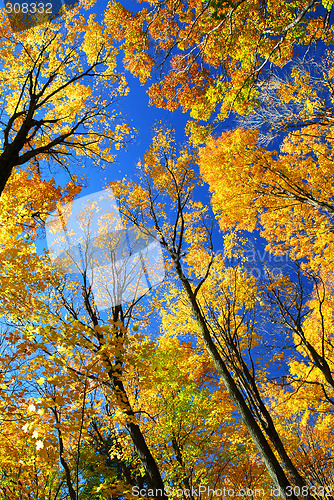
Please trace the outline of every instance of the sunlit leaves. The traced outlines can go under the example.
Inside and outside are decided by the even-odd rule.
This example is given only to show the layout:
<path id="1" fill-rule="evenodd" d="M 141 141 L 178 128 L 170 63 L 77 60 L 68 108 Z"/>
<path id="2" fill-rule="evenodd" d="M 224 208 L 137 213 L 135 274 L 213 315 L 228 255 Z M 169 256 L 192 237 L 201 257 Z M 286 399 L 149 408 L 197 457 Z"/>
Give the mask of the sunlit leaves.
<path id="1" fill-rule="evenodd" d="M 216 118 L 221 121 L 233 110 L 240 114 L 247 113 L 256 107 L 258 91 L 254 85 L 270 65 L 281 68 L 292 59 L 296 44 L 310 44 L 319 39 L 329 42 L 333 39 L 332 28 L 325 24 L 326 12 L 317 10 L 314 2 L 277 3 L 271 2 L 265 4 L 259 1 L 223 2 L 192 1 L 176 2 L 169 0 L 164 2 L 151 1 L 149 8 L 136 8 L 133 13 L 118 2 L 112 2 L 106 11 L 107 41 L 114 35 L 120 42 L 120 48 L 124 53 L 123 65 L 144 83 L 152 73 L 153 66 L 164 67 L 165 71 L 157 83 L 152 83 L 148 91 L 150 103 L 173 111 L 181 106 L 183 111 L 188 111 L 195 120 L 211 121 Z M 194 140 L 197 141 L 197 123 L 193 121 Z"/>

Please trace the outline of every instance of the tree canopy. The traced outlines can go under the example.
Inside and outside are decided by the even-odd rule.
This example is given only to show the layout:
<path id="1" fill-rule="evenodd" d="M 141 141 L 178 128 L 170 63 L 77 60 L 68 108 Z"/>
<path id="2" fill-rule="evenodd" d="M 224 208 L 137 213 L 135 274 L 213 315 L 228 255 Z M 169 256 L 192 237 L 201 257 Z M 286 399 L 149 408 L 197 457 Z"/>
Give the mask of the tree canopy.
<path id="1" fill-rule="evenodd" d="M 11 500 L 120 500 L 140 498 L 195 500 L 237 496 L 292 499 L 334 499 L 333 406 L 334 402 L 333 175 L 333 75 L 331 2 L 183 1 L 153 1 L 136 5 L 132 13 L 124 3 L 110 2 L 99 20 L 89 12 L 94 3 L 83 2 L 62 16 L 14 34 L 2 9 L 0 83 L 1 87 L 0 216 L 0 311 L 1 321 L 0 378 L 0 497 Z M 189 119 L 182 139 L 164 123 L 156 124 L 150 144 L 142 153 L 135 175 L 113 176 L 116 153 L 134 134 L 118 109 L 131 87 L 125 79 L 128 70 L 144 85 L 151 105 L 174 111 L 180 106 Z M 87 163 L 104 170 L 104 196 L 86 196 L 91 179 L 84 179 Z M 46 232 L 52 244 L 49 249 L 40 248 Z"/>

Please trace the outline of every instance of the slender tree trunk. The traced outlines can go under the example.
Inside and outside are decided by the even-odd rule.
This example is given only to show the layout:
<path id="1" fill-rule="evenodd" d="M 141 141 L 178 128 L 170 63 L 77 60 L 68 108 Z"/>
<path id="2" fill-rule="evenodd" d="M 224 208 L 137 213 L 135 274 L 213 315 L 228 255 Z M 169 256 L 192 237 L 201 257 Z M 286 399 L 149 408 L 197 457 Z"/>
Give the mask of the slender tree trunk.
<path id="1" fill-rule="evenodd" d="M 147 445 L 129 401 L 125 388 L 122 381 L 122 361 L 120 353 L 116 359 L 117 368 L 114 367 L 107 355 L 104 355 L 103 360 L 108 368 L 108 374 L 111 387 L 116 397 L 118 406 L 122 411 L 126 420 L 126 427 L 129 433 L 137 453 L 145 470 L 148 488 L 153 490 L 153 495 L 149 495 L 158 500 L 162 499 L 167 500 L 167 496 L 165 493 L 164 484 L 157 464 Z M 98 327 L 98 320 L 89 300 L 89 295 L 87 291 L 87 285 L 86 276 L 84 276 L 84 286 L 83 290 L 86 309 L 93 323 L 94 327 Z M 124 320 L 122 306 L 116 306 L 113 311 L 113 319 L 115 322 L 120 320 L 124 325 Z M 101 348 L 104 343 L 103 335 L 97 331 L 97 338 Z M 123 335 L 118 335 L 119 339 Z"/>
<path id="2" fill-rule="evenodd" d="M 138 455 L 144 468 L 147 478 L 148 488 L 154 491 L 153 497 L 160 500 L 163 499 L 167 499 L 164 490 L 164 486 L 158 466 L 147 445 L 144 437 L 139 426 L 136 421 L 136 417 L 132 409 L 125 389 L 122 381 L 118 379 L 113 368 L 110 368 L 108 372 L 109 377 L 113 391 L 118 401 L 118 405 L 122 410 L 126 417 L 126 427 L 128 430 Z M 104 361 L 110 365 L 110 361 L 106 358 Z"/>
<path id="3" fill-rule="evenodd" d="M 284 445 L 276 429 L 271 416 L 264 403 L 256 385 L 255 381 L 243 359 L 240 356 L 241 369 L 244 376 L 243 380 L 252 396 L 253 404 L 256 406 L 259 413 L 259 418 L 262 428 L 274 446 L 286 469 L 289 473 L 295 485 L 302 487 L 307 485 L 303 477 L 298 472 L 292 461 L 285 450 Z"/>
<path id="4" fill-rule="evenodd" d="M 53 414 L 54 414 L 57 426 L 58 439 L 59 445 L 59 455 L 61 464 L 65 472 L 66 482 L 68 490 L 69 495 L 71 500 L 77 500 L 77 496 L 73 486 L 71 476 L 70 469 L 65 459 L 64 458 L 64 448 L 61 430 L 60 431 L 59 425 L 60 427 L 60 422 L 57 411 L 56 409 L 52 409 Z"/>
<path id="5" fill-rule="evenodd" d="M 201 332 L 205 346 L 212 359 L 217 370 L 223 381 L 225 386 L 229 393 L 231 398 L 238 410 L 242 419 L 246 426 L 263 460 L 270 475 L 284 500 L 297 500 L 295 494 L 287 495 L 291 486 L 289 481 L 275 454 L 266 439 L 261 429 L 229 371 L 227 366 L 221 357 L 212 338 L 204 317 L 200 309 L 188 279 L 184 275 L 178 258 L 174 258 L 174 266 L 177 274 L 182 283 L 187 295 L 191 308 Z M 314 498 L 309 495 L 304 498 Z"/>

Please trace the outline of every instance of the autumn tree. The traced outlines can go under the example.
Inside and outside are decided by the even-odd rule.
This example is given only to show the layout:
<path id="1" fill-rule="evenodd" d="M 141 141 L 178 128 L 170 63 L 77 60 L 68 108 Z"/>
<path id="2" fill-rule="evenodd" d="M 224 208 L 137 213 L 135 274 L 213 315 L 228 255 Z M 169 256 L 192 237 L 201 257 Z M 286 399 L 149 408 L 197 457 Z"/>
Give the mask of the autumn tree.
<path id="1" fill-rule="evenodd" d="M 115 1 L 110 4 L 105 15 L 107 43 L 117 37 L 124 54 L 123 65 L 145 84 L 154 70 L 159 82 L 150 84 L 148 91 L 150 103 L 173 111 L 180 107 L 185 112 L 189 111 L 194 121 L 189 122 L 189 128 L 196 142 L 205 139 L 215 122 L 223 120 L 233 111 L 243 115 L 255 108 L 260 91 L 274 68 L 279 69 L 292 59 L 297 45 L 310 46 L 320 39 L 325 43 L 332 43 L 332 27 L 330 23 L 331 2 L 299 1 L 292 4 L 287 2 L 235 1 L 176 2 L 167 0 L 162 2 L 151 2 L 149 7 L 138 7 L 132 11 Z"/>
<path id="2" fill-rule="evenodd" d="M 115 50 L 110 46 L 106 49 L 100 35 L 102 28 L 91 15 L 87 20 L 75 7 L 65 17 L 14 35 L 11 31 L 3 9 L 1 13 L 1 36 L 3 42 L 1 56 L 1 110 L 2 146 L 0 158 L 0 192 L 2 193 L 14 168 L 25 164 L 41 166 L 45 161 L 68 169 L 71 160 L 87 157 L 99 161 L 109 162 L 113 161 L 112 146 L 120 147 L 129 129 L 121 120 L 116 124 L 117 114 L 113 106 L 116 100 L 127 92 L 125 79 L 116 71 Z M 82 7 L 88 8 L 91 2 L 85 2 Z"/>
<path id="3" fill-rule="evenodd" d="M 270 273 L 261 285 L 265 291 L 267 307 L 282 336 L 288 335 L 293 341 L 293 351 L 285 357 L 289 364 L 289 370 L 282 383 L 281 397 L 287 401 L 298 393 L 303 411 L 302 421 L 304 428 L 299 435 L 306 435 L 307 421 L 313 420 L 314 431 L 326 434 L 333 402 L 332 307 L 333 296 L 332 235 L 333 196 L 332 189 L 333 165 L 332 144 L 332 58 L 328 53 L 323 63 L 311 62 L 309 66 L 296 66 L 287 81 L 277 81 L 270 94 L 264 95 L 264 106 L 278 105 L 277 121 L 270 124 L 279 139 L 279 152 L 259 145 L 260 131 L 252 129 L 237 129 L 223 134 L 217 138 L 211 137 L 200 151 L 200 165 L 203 178 L 209 183 L 212 194 L 212 205 L 223 231 L 244 230 L 251 232 L 258 231 L 267 241 L 266 249 L 271 255 L 282 256 L 294 262 L 295 271 L 282 276 L 276 280 L 270 279 Z M 268 116 L 265 106 L 258 125 L 263 125 Z M 330 474 L 327 479 L 322 477 L 321 484 L 331 488 Z M 317 475 L 318 466 L 314 463 L 307 473 Z M 321 447 L 321 438 L 317 437 L 317 446 Z M 329 451 L 328 459 L 330 464 L 332 452 Z M 304 451 L 311 448 L 306 444 Z M 306 468 L 301 462 L 299 468 Z"/>
<path id="4" fill-rule="evenodd" d="M 154 298 L 151 307 L 160 313 L 164 334 L 159 343 L 132 329 L 135 320 L 145 332 L 149 318 L 139 304 L 131 303 L 129 308 L 112 302 L 106 317 L 100 313 L 91 270 L 97 262 L 89 237 L 94 211 L 88 210 L 80 218 L 85 236 L 81 241 L 84 258 L 76 261 L 74 249 L 63 257 L 64 269 L 54 270 L 48 258 L 35 255 L 33 238 L 25 242 L 21 230 L 36 221 L 27 217 L 27 195 L 30 191 L 34 198 L 43 190 L 48 196 L 45 211 L 49 214 L 64 213 L 54 229 L 60 232 L 69 215 L 59 203 L 69 201 L 76 192 L 76 186 L 61 190 L 41 179 L 37 172 L 32 180 L 26 172 L 26 188 L 19 206 L 25 224 L 4 225 L 1 311 L 9 326 L 4 338 L 12 354 L 1 359 L 4 376 L 4 415 L 13 414 L 36 448 L 43 469 L 56 471 L 72 498 L 76 498 L 83 485 L 76 479 L 85 477 L 96 494 L 113 495 L 131 490 L 134 486 L 154 489 L 165 485 L 163 477 L 187 490 L 191 484 L 202 485 L 203 471 L 208 469 L 213 482 L 237 486 L 257 484 L 268 489 L 273 483 L 280 486 L 284 496 L 293 485 L 315 498 L 319 485 L 330 484 L 330 471 L 322 481 L 319 474 L 324 439 L 330 447 L 329 421 L 315 410 L 312 414 L 319 424 L 318 435 L 310 435 L 305 426 L 305 418 L 310 418 L 308 383 L 320 382 L 330 399 L 325 380 L 305 376 L 308 369 L 298 360 L 289 359 L 286 374 L 291 378 L 288 390 L 272 381 L 264 364 L 277 362 L 276 353 L 259 356 L 264 334 L 258 324 L 269 309 L 294 327 L 296 305 L 295 292 L 287 277 L 278 279 L 264 290 L 261 283 L 245 271 L 242 244 L 238 245 L 233 233 L 225 238 L 224 255 L 215 253 L 209 209 L 193 199 L 193 191 L 200 181 L 192 167 L 197 161 L 196 153 L 187 147 L 176 153 L 171 135 L 159 129 L 141 165 L 141 183 L 121 181 L 112 184 L 126 228 L 137 227 L 139 236 L 158 241 L 166 253 L 167 293 L 161 298 Z M 305 333 L 295 328 L 299 340 L 304 336 L 307 343 L 297 348 L 311 346 L 331 364 L 331 346 L 327 331 L 330 327 L 330 307 L 324 309 L 321 283 L 318 279 L 319 298 L 313 301 L 314 313 Z M 113 246 L 119 239 L 101 234 L 95 243 L 100 251 L 116 255 Z M 311 278 L 313 269 L 329 270 L 309 253 L 307 268 Z M 11 197 L 7 197 L 2 216 L 10 221 L 14 209 Z M 198 347 L 180 343 L 178 336 L 187 332 Z M 328 412 L 329 402 L 319 393 L 317 399 Z M 111 447 L 102 460 L 97 450 L 107 446 Z M 317 333 L 327 342 L 323 356 Z M 103 219 L 113 225 L 113 211 L 110 205 L 110 214 Z M 28 420 L 20 412 L 20 408 L 30 408 Z M 93 479 L 98 470 L 103 478 L 99 485 Z M 93 471 L 86 467 L 88 456 L 94 461 Z M 23 392 L 13 384 L 18 380 L 24 384 Z M 15 183 L 22 173 L 15 174 L 8 182 Z M 76 277 L 68 270 L 76 263 Z M 9 406 L 10 391 L 17 396 Z M 232 265 L 234 255 L 239 258 L 238 266 Z M 285 409 L 283 420 L 276 407 Z M 240 147 L 247 148 L 246 140 L 240 140 Z M 233 205 L 229 217 L 237 217 Z M 233 416 L 235 406 L 241 418 Z M 294 433 L 288 432 L 293 419 Z M 215 154 L 209 154 L 210 161 L 215 161 Z M 305 302 L 301 295 L 301 313 Z M 296 413 L 296 401 L 302 405 Z M 60 452 L 62 460 L 55 465 Z M 319 330 L 322 317 L 324 330 Z"/>
<path id="5" fill-rule="evenodd" d="M 313 49 L 309 54 L 305 54 L 303 58 L 296 58 L 291 61 L 288 72 L 277 71 L 272 73 L 266 83 L 257 86 L 258 90 L 257 106 L 251 113 L 238 119 L 239 124 L 241 128 L 251 128 L 260 130 L 259 144 L 268 144 L 276 138 L 280 139 L 286 133 L 293 130 L 300 130 L 304 127 L 312 125 L 331 126 L 333 122 L 333 59 L 331 51 L 325 50 L 317 51 Z"/>
<path id="6" fill-rule="evenodd" d="M 123 216 L 140 227 L 149 220 L 157 233 L 157 237 L 170 259 L 170 264 L 183 288 L 183 295 L 188 304 L 187 312 L 179 314 L 184 317 L 191 316 L 196 329 L 213 362 L 216 369 L 239 412 L 275 484 L 281 487 L 283 497 L 291 483 L 307 489 L 306 480 L 299 473 L 289 454 L 265 399 L 265 388 L 260 381 L 265 379 L 254 359 L 259 339 L 255 325 L 261 302 L 261 290 L 257 286 L 255 280 L 242 270 L 226 267 L 225 259 L 220 259 L 214 254 L 209 220 L 206 221 L 207 208 L 191 199 L 192 190 L 198 181 L 190 166 L 196 159 L 192 153 L 184 149 L 177 156 L 173 148 L 173 139 L 160 129 L 144 158 L 142 166 L 142 180 L 141 184 L 112 183 L 119 200 Z M 281 463 L 277 460 L 276 453 L 280 456 Z M 168 214 L 172 209 L 173 217 Z M 228 257 L 228 245 L 225 250 Z"/>
<path id="7" fill-rule="evenodd" d="M 12 412 L 37 458 L 39 471 L 46 469 L 51 474 L 58 474 L 61 491 L 68 491 L 71 500 L 90 493 L 107 497 L 131 491 L 132 487 L 145 488 L 152 497 L 162 497 L 156 490 L 168 485 L 190 489 L 205 485 L 207 468 L 212 469 L 211 478 L 218 485 L 227 480 L 236 487 L 242 485 L 248 473 L 243 458 L 246 448 L 249 455 L 248 467 L 253 466 L 253 479 L 261 482 L 263 467 L 257 465 L 256 456 L 243 428 L 233 415 L 233 409 L 224 392 L 217 384 L 216 376 L 203 350 L 181 342 L 169 331 L 158 341 L 144 335 L 147 324 L 144 309 L 138 309 L 137 299 L 126 307 L 114 303 L 106 316 L 98 311 L 92 285 L 91 267 L 96 264 L 96 254 L 89 245 L 82 253 L 87 258 L 76 262 L 77 277 L 68 272 L 75 253 L 73 249 L 58 262 L 58 271 L 54 270 L 47 256 L 39 257 L 34 251 L 33 241 L 22 241 L 20 254 L 8 252 L 2 280 L 3 290 L 1 310 L 9 326 L 3 339 L 11 355 L 1 359 L 5 379 L 5 387 L 15 395 L 10 408 L 4 407 L 5 418 Z M 114 252 L 115 240 L 112 233 L 109 238 L 102 237 L 95 241 L 100 250 Z M 89 239 L 90 218 L 94 213 L 89 210 L 80 219 Z M 114 227 L 113 212 L 110 208 L 108 222 Z M 22 381 L 23 390 L 16 389 L 15 381 Z M 54 204 L 51 190 L 48 211 Z M 19 495 L 24 492 L 19 483 L 16 487 Z M 5 392 L 2 396 L 7 402 L 10 396 Z M 189 370 L 189 360 L 196 369 Z M 55 231 L 60 230 L 55 219 Z M 66 272 L 60 272 L 61 263 Z M 26 488 L 33 490 L 30 482 Z M 161 478 L 163 473 L 166 483 Z"/>
<path id="8" fill-rule="evenodd" d="M 115 1 L 107 8 L 104 26 L 80 16 L 76 8 L 63 20 L 13 36 L 5 24 L 2 76 L 3 128 L 1 223 L 1 278 L 0 311 L 4 318 L 4 352 L 1 358 L 1 431 L 5 438 L 0 448 L 0 486 L 7 498 L 64 494 L 72 498 L 130 496 L 133 486 L 152 491 L 151 497 L 161 498 L 166 484 L 187 490 L 205 484 L 205 475 L 214 485 L 280 487 L 283 498 L 320 498 L 322 490 L 331 495 L 333 447 L 331 424 L 333 400 L 332 139 L 332 60 L 329 54 L 322 64 L 295 66 L 287 79 L 270 72 L 291 60 L 297 43 L 332 42 L 329 5 L 312 1 L 283 4 L 244 1 L 238 2 L 175 3 L 166 1 L 132 13 Z M 55 228 L 61 233 L 68 216 L 64 207 L 81 191 L 75 175 L 64 188 L 41 177 L 45 161 L 70 169 L 70 161 L 84 155 L 103 162 L 113 160 L 111 144 L 120 145 L 129 131 L 125 124 L 114 125 L 113 100 L 127 92 L 124 78 L 115 70 L 118 48 L 125 52 L 124 66 L 145 83 L 157 65 L 168 70 L 149 91 L 152 104 L 172 110 L 180 106 L 196 120 L 204 120 L 204 128 L 188 127 L 197 142 L 206 138 L 214 122 L 223 120 L 231 112 L 248 113 L 257 108 L 257 124 L 270 126 L 274 135 L 283 133 L 279 152 L 259 145 L 262 131 L 240 128 L 210 137 L 199 153 L 186 146 L 176 153 L 172 135 L 160 128 L 143 160 L 139 181 L 112 183 L 126 228 L 135 228 L 134 234 L 163 247 L 167 275 L 162 296 L 153 296 L 147 308 L 160 316 L 162 336 L 158 341 L 149 338 L 149 314 L 139 300 L 146 292 L 132 275 L 121 281 L 128 264 L 117 267 L 117 244 L 123 241 L 122 231 L 100 233 L 92 251 L 90 233 L 92 212 L 80 214 L 85 236 L 76 249 L 59 256 L 55 270 L 48 256 L 37 257 L 33 241 L 47 217 L 61 215 Z M 245 234 L 237 236 L 237 231 L 261 231 L 271 255 L 284 255 L 298 269 L 273 277 L 265 268 L 262 278 L 248 274 Z M 196 171 L 198 165 L 212 192 L 212 206 L 224 234 L 224 253 L 216 253 L 210 208 L 195 200 L 194 191 L 202 182 Z M 107 254 L 113 263 L 108 277 L 96 261 Z M 142 293 L 119 301 L 129 287 Z M 267 337 L 274 332 L 281 345 L 270 347 Z M 187 343 L 179 340 L 184 333 L 190 335 Z M 109 312 L 100 312 L 101 302 Z M 19 469 L 14 466 L 22 453 Z"/>

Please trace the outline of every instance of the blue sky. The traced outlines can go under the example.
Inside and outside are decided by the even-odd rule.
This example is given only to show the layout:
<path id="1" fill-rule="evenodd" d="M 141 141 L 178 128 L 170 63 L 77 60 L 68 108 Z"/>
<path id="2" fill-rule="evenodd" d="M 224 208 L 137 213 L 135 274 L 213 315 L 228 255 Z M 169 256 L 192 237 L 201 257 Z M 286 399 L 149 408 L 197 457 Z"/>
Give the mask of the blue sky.
<path id="1" fill-rule="evenodd" d="M 145 86 L 144 86 L 126 70 L 125 74 L 130 90 L 127 96 L 120 98 L 117 104 L 118 111 L 122 114 L 125 122 L 135 129 L 136 137 L 134 141 L 128 144 L 124 148 L 117 152 L 116 163 L 108 166 L 103 170 L 88 161 L 84 169 L 80 167 L 74 167 L 73 172 L 79 174 L 84 173 L 87 177 L 87 183 L 79 196 L 85 196 L 105 188 L 109 182 L 119 180 L 126 176 L 129 180 L 136 178 L 136 165 L 142 159 L 145 152 L 152 142 L 154 124 L 160 123 L 175 130 L 177 146 L 181 145 L 187 138 L 184 132 L 186 124 L 190 117 L 188 113 L 183 113 L 179 110 L 172 112 L 154 107 L 149 105 L 149 98 L 146 91 L 154 79 L 154 74 Z M 96 3 L 93 8 L 86 12 L 87 16 L 94 12 L 98 21 L 102 22 L 104 11 L 107 6 L 107 0 L 101 0 Z M 211 196 L 207 186 L 196 189 L 196 196 L 206 205 L 210 205 Z M 223 251 L 223 236 L 219 231 L 217 223 L 214 232 L 214 243 L 217 251 Z M 68 175 L 61 170 L 55 176 L 57 185 L 64 185 L 68 180 Z M 134 1 L 121 2 L 131 10 L 137 10 L 139 4 Z M 225 122 L 222 128 L 226 129 L 237 125 L 230 119 Z M 37 242 L 38 252 L 47 246 L 45 239 Z M 121 53 L 119 59 L 119 71 L 123 71 Z M 255 244 L 261 243 L 261 251 L 262 256 L 264 240 L 260 239 Z"/>
<path id="2" fill-rule="evenodd" d="M 105 188 L 109 182 L 120 180 L 125 176 L 129 179 L 134 179 L 136 175 L 136 165 L 150 145 L 153 134 L 154 124 L 163 123 L 166 127 L 174 129 L 178 147 L 186 140 L 184 129 L 189 117 L 189 113 L 183 113 L 179 110 L 172 112 L 148 105 L 149 98 L 146 92 L 147 88 L 154 79 L 154 74 L 145 86 L 140 85 L 139 80 L 133 77 L 129 72 L 124 72 L 129 85 L 130 91 L 128 95 L 119 99 L 117 105 L 118 111 L 122 113 L 125 122 L 136 130 L 136 136 L 135 140 L 117 153 L 116 163 L 112 165 L 107 165 L 105 171 L 88 162 L 84 170 L 75 166 L 73 172 L 78 174 L 85 173 L 87 177 L 87 184 L 83 189 L 80 196 L 85 196 Z M 99 0 L 85 15 L 95 13 L 98 21 L 102 22 L 104 12 L 107 6 L 107 0 Z M 264 260 L 271 260 L 269 254 L 264 251 L 265 241 L 261 238 L 256 238 L 257 234 L 250 238 L 255 243 L 257 257 L 263 256 Z M 211 197 L 208 188 L 205 186 L 196 190 L 196 194 L 204 204 L 209 205 Z M 223 251 L 223 235 L 219 232 L 217 223 L 214 233 L 214 242 L 216 251 Z M 68 180 L 68 175 L 59 170 L 55 177 L 57 185 L 64 185 Z M 138 9 L 139 4 L 134 1 L 122 1 L 122 4 L 132 10 Z M 37 241 L 38 252 L 46 247 L 46 239 Z M 230 120 L 225 121 L 224 126 L 218 127 L 226 129 L 237 125 Z M 119 71 L 123 71 L 121 60 L 121 53 L 119 59 Z M 272 261 L 273 268 L 280 267 L 278 262 L 276 266 Z"/>

